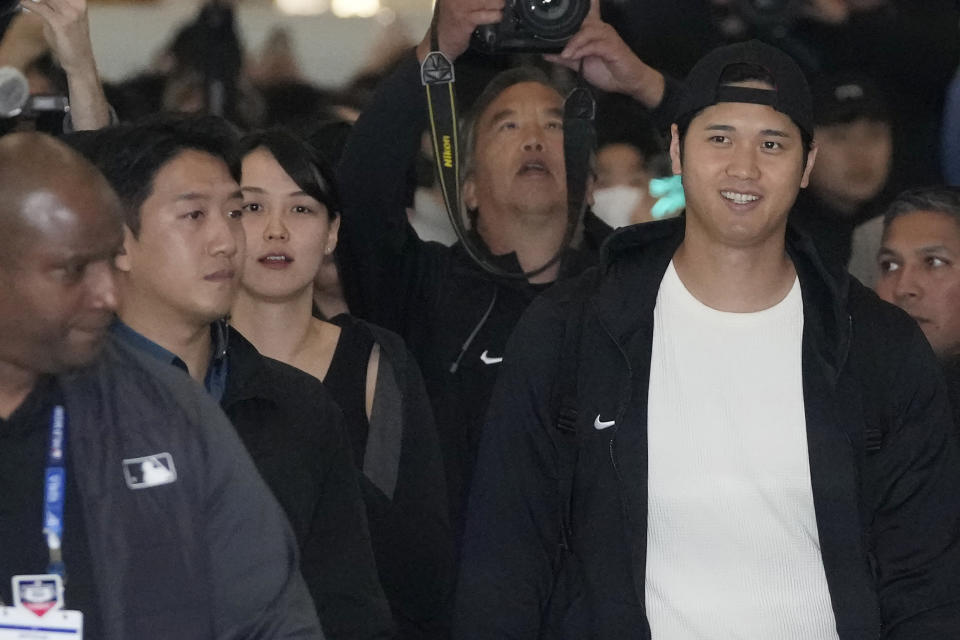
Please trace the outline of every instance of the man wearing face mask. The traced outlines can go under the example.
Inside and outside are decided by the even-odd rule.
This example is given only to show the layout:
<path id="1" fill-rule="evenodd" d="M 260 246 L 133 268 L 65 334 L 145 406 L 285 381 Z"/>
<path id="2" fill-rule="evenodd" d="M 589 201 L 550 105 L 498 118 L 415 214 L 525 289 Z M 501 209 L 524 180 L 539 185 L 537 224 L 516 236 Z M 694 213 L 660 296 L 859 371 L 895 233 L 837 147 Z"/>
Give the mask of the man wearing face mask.
<path id="1" fill-rule="evenodd" d="M 650 210 L 654 202 L 649 194 L 649 180 L 660 173 L 654 165 L 657 154 L 662 154 L 663 149 L 655 129 L 644 109 L 624 96 L 604 94 L 598 97 L 597 116 L 595 120 L 597 148 L 594 158 L 594 174 L 592 212 L 601 220 L 614 229 L 624 226 L 653 219 Z M 589 219 L 584 221 L 588 239 L 591 235 Z"/>

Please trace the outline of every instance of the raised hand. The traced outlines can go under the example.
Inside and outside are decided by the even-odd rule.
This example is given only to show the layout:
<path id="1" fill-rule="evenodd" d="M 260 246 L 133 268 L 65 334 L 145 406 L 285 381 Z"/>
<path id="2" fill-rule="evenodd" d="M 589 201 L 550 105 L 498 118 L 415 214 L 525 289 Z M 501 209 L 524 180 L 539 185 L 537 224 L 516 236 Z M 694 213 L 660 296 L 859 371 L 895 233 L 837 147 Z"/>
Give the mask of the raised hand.
<path id="1" fill-rule="evenodd" d="M 44 26 L 43 20 L 36 16 L 21 11 L 13 17 L 6 32 L 0 40 L 0 66 L 12 66 L 23 70 L 36 59 L 48 51 L 48 46 L 45 41 L 43 32 Z"/>
<path id="2" fill-rule="evenodd" d="M 22 0 L 20 6 L 44 21 L 43 32 L 48 45 L 67 75 L 71 108 L 70 119 L 75 130 L 102 128 L 110 123 L 110 111 L 99 79 L 90 36 L 86 0 Z"/>
<path id="3" fill-rule="evenodd" d="M 23 0 L 21 6 L 44 20 L 44 36 L 52 52 L 66 72 L 88 68 L 93 64 L 93 54 L 88 22 L 86 0 Z"/>
<path id="4" fill-rule="evenodd" d="M 468 48 L 471 35 L 478 26 L 486 24 L 494 24 L 500 22 L 503 16 L 504 0 L 437 0 L 438 4 L 437 30 L 439 49 L 452 60 L 456 59 Z M 418 59 L 422 61 L 431 50 L 431 33 L 429 29 L 417 49 Z"/>
<path id="5" fill-rule="evenodd" d="M 604 91 L 630 95 L 649 108 L 655 108 L 662 99 L 664 87 L 664 77 L 638 58 L 613 27 L 601 19 L 598 0 L 591 0 L 591 7 L 578 33 L 573 36 L 560 54 L 545 55 L 548 61 L 576 70 L 582 69 L 583 76 L 593 86 Z"/>

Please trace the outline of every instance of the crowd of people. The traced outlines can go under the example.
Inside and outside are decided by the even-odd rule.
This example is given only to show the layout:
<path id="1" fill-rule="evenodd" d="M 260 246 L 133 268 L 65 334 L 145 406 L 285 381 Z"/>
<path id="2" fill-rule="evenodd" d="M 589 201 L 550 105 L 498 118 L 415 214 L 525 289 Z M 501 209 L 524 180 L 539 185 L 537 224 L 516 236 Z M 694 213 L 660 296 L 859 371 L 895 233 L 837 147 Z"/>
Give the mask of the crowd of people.
<path id="1" fill-rule="evenodd" d="M 210 1 L 175 36 L 153 70 L 117 84 L 100 81 L 83 0 L 32 0 L 9 21 L 0 44 L 0 64 L 18 68 L 36 95 L 62 92 L 71 108 L 0 122 L 0 629 L 91 638 L 564 639 L 955 639 L 960 631 L 960 187 L 949 186 L 960 142 L 954 73 L 960 63 L 960 8 L 935 0 L 807 0 L 775 20 L 714 0 L 609 4 L 595 0 L 577 33 L 556 53 L 493 59 L 470 49 L 475 28 L 504 19 L 505 0 L 441 0 L 424 39 L 338 92 L 305 83 L 280 36 L 270 59 L 251 64 L 236 34 L 231 3 Z M 422 64 L 436 50 L 455 64 L 462 108 L 459 191 L 467 232 L 459 240 L 448 224 L 433 168 Z M 597 93 L 596 141 L 585 176 L 565 156 L 565 96 L 576 74 Z M 885 50 L 861 61 L 852 49 L 886 37 Z M 670 207 L 659 184 L 673 184 Z"/>

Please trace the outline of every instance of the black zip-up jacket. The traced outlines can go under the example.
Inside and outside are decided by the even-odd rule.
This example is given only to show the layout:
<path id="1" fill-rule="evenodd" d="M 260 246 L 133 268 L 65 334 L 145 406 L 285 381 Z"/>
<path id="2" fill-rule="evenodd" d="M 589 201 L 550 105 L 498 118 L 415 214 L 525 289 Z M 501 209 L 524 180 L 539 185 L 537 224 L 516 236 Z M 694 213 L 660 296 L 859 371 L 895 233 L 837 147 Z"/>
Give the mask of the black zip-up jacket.
<path id="1" fill-rule="evenodd" d="M 366 506 L 372 545 L 381 584 L 390 604 L 400 637 L 409 640 L 446 639 L 450 634 L 450 595 L 454 578 L 454 555 L 442 458 L 432 412 L 419 369 L 401 338 L 392 332 L 344 314 L 334 320 L 341 326 L 354 325 L 354 330 L 369 331 L 380 352 L 373 405 L 359 458 L 356 462 L 362 471 L 361 493 Z"/>
<path id="2" fill-rule="evenodd" d="M 406 215 L 407 172 L 416 160 L 422 133 L 427 128 L 427 107 L 417 62 L 412 51 L 379 89 L 374 101 L 355 124 L 338 170 L 343 210 L 337 255 L 344 292 L 351 313 L 402 335 L 420 366 L 433 409 L 445 464 L 452 525 L 459 530 L 461 508 L 472 471 L 479 431 L 510 333 L 528 305 L 542 289 L 523 280 L 491 276 L 475 264 L 460 244 L 449 247 L 419 240 Z M 569 250 L 561 265 L 561 276 L 575 275 L 593 261 L 583 253 Z M 523 272 L 514 254 L 488 257 L 503 270 Z"/>
<path id="3" fill-rule="evenodd" d="M 221 403 L 261 474 L 290 519 L 301 553 L 300 566 L 327 638 L 332 640 L 387 639 L 395 636 L 391 614 L 378 578 L 364 504 L 361 498 L 358 475 L 346 437 L 341 411 L 319 380 L 295 368 L 260 354 L 239 332 L 230 327 L 227 349 L 228 369 L 226 388 Z"/>
<path id="4" fill-rule="evenodd" d="M 471 495 L 458 590 L 455 630 L 456 638 L 651 638 L 644 607 L 647 516 L 647 400 L 655 302 L 663 274 L 683 236 L 683 218 L 622 229 L 605 246 L 598 278 L 591 287 L 559 287 L 537 300 L 516 328 L 490 408 Z M 812 490 L 824 568 L 840 640 L 960 638 L 960 457 L 941 370 L 917 325 L 900 310 L 885 303 L 846 274 L 824 268 L 809 240 L 790 233 L 787 247 L 799 277 L 803 301 L 802 376 Z M 578 358 L 577 418 L 578 455 L 572 491 L 570 553 L 559 553 L 558 453 L 563 445 L 552 394 L 561 358 Z M 565 315 L 580 307 L 583 294 L 587 297 L 578 353 L 559 353 Z M 592 422 L 598 414 L 616 420 L 610 429 L 596 430 Z M 562 557 L 555 582 L 553 566 Z"/>
<path id="5" fill-rule="evenodd" d="M 223 371 L 221 406 L 229 418 L 260 473 L 283 508 L 293 527 L 300 552 L 300 567 L 327 637 L 336 640 L 380 640 L 394 635 L 390 613 L 378 579 L 357 474 L 346 437 L 342 415 L 326 388 L 315 378 L 291 366 L 261 355 L 240 333 L 221 320 L 211 326 L 213 349 L 210 368 Z M 186 365 L 178 357 L 128 327 L 118 323 L 113 334 L 131 346 L 187 374 Z"/>
<path id="6" fill-rule="evenodd" d="M 297 568 L 297 549 L 289 524 L 221 409 L 202 389 L 183 374 L 111 337 L 97 360 L 81 370 L 58 377 L 69 423 L 68 439 L 78 495 L 67 498 L 81 501 L 96 587 L 103 634 L 98 640 L 209 640 L 285 638 L 323 639 L 310 597 Z M 134 488 L 126 476 L 129 463 L 153 455 L 165 455 L 174 474 L 170 483 Z"/>

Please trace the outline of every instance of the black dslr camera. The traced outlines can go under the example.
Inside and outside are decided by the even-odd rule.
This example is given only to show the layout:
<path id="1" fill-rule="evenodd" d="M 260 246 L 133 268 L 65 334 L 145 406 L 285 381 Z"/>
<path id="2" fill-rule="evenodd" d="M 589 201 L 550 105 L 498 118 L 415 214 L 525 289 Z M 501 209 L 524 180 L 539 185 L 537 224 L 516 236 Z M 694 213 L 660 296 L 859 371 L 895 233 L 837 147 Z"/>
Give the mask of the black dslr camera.
<path id="1" fill-rule="evenodd" d="M 578 31 L 589 10 L 590 0 L 506 0 L 503 20 L 497 24 L 480 26 L 473 34 L 473 48 L 486 53 L 559 52 L 570 38 Z"/>

